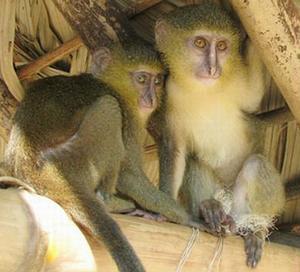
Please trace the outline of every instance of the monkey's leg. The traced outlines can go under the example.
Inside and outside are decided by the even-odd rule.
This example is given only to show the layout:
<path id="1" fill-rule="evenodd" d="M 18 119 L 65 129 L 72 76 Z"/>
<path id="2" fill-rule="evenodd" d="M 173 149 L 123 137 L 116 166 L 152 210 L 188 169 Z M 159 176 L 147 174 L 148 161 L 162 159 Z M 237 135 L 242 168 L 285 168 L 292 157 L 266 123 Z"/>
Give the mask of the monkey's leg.
<path id="1" fill-rule="evenodd" d="M 108 211 L 112 213 L 127 213 L 134 212 L 136 208 L 136 206 L 134 202 L 128 199 L 125 199 L 116 195 L 111 195 L 110 197 L 105 200 L 105 205 Z M 101 192 L 97 191 L 97 196 L 101 198 L 100 199 L 104 201 L 103 196 L 102 196 Z"/>
<path id="2" fill-rule="evenodd" d="M 180 194 L 180 199 L 183 204 L 190 213 L 193 214 L 194 218 L 198 218 L 200 213 L 206 222 L 214 232 L 221 232 L 223 224 L 229 224 L 230 222 L 227 223 L 228 217 L 225 212 L 221 203 L 214 198 L 215 193 L 222 188 L 219 183 L 218 179 L 215 175 L 210 167 L 205 165 L 204 163 L 200 163 L 197 158 L 189 157 L 187 161 L 187 165 L 184 178 L 184 182 L 181 189 Z"/>
<path id="3" fill-rule="evenodd" d="M 265 238 L 268 233 L 268 228 L 272 227 L 274 216 L 278 215 L 283 210 L 285 199 L 283 186 L 279 174 L 273 166 L 262 155 L 254 154 L 249 157 L 244 163 L 242 168 L 237 178 L 235 186 L 233 190 L 233 205 L 231 213 L 236 223 L 237 232 L 244 236 L 245 240 L 245 247 L 247 258 L 247 266 L 255 267 L 261 258 L 263 245 Z"/>

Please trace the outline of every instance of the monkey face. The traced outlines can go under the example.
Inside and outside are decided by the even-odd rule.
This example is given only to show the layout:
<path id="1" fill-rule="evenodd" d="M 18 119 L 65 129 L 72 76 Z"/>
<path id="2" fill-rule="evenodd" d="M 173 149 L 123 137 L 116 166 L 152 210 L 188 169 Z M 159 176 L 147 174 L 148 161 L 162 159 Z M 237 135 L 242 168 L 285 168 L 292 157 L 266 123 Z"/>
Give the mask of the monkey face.
<path id="1" fill-rule="evenodd" d="M 229 56 L 231 51 L 231 44 L 230 40 L 226 37 L 219 34 L 215 34 L 211 32 L 199 32 L 187 39 L 187 57 L 189 58 L 189 62 L 191 66 L 192 74 L 196 79 L 205 84 L 212 84 L 219 79 L 222 74 L 222 68 Z"/>
<path id="2" fill-rule="evenodd" d="M 164 78 L 163 74 L 156 71 L 150 69 L 145 68 L 143 69 L 134 71 L 131 74 L 133 84 L 138 94 L 138 104 L 141 111 L 151 112 L 157 107 L 159 96 L 162 90 Z"/>

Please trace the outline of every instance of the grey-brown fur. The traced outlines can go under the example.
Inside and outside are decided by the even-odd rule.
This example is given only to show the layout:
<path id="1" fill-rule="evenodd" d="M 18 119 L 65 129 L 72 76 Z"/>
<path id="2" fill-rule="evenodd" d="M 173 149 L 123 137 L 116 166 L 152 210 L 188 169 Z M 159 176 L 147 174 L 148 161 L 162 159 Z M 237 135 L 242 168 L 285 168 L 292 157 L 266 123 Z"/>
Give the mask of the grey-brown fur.
<path id="1" fill-rule="evenodd" d="M 33 187 L 38 193 L 49 197 L 61 205 L 76 221 L 98 239 L 103 239 L 118 265 L 120 271 L 144 271 L 143 267 L 117 225 L 107 213 L 103 203 L 96 193 L 99 191 L 107 204 L 112 197 L 117 203 L 113 208 L 118 210 L 118 199 L 112 194 L 117 193 L 126 199 L 147 210 L 158 213 L 173 222 L 203 228 L 201 224 L 192 220 L 190 215 L 174 200 L 151 184 L 142 169 L 142 145 L 140 137 L 141 131 L 146 125 L 140 116 L 141 104 L 145 96 L 148 102 L 147 113 L 151 112 L 153 108 L 149 109 L 150 103 L 153 107 L 159 103 L 162 82 L 156 80 L 163 71 L 159 59 L 155 58 L 156 54 L 150 47 L 143 46 L 142 55 L 129 46 L 139 47 L 139 43 L 137 39 L 134 44 L 128 44 L 124 51 L 117 45 L 108 49 L 101 48 L 98 52 L 94 52 L 93 72 L 97 79 L 89 74 L 70 77 L 60 76 L 39 80 L 28 90 L 16 114 L 5 156 L 5 165 L 11 175 L 23 180 Z M 146 75 L 150 86 L 135 82 L 141 75 Z"/>

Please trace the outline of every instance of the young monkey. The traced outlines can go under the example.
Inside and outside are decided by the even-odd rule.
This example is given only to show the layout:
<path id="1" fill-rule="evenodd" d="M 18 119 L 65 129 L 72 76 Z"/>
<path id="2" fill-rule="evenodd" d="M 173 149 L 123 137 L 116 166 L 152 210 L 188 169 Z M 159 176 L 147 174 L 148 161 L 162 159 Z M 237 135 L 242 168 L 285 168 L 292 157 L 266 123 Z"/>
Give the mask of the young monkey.
<path id="1" fill-rule="evenodd" d="M 248 265 L 252 267 L 256 266 L 261 257 L 263 244 L 269 228 L 273 226 L 273 218 L 282 211 L 284 204 L 284 190 L 279 174 L 275 169 L 259 152 L 257 142 L 259 138 L 257 122 L 250 114 L 257 110 L 263 95 L 265 74 L 263 65 L 251 45 L 243 53 L 244 35 L 240 26 L 226 11 L 211 3 L 177 8 L 156 23 L 156 43 L 170 71 L 166 84 L 166 95 L 164 103 L 153 117 L 151 124 L 155 123 L 152 133 L 158 143 L 160 160 L 160 189 L 183 203 L 187 210 L 198 217 L 200 212 L 213 231 L 222 232 L 224 226 L 229 224 L 229 228 L 244 237 Z"/>
<path id="2" fill-rule="evenodd" d="M 103 241 L 114 258 L 120 270 L 125 272 L 144 271 L 143 267 L 126 239 L 121 232 L 118 226 L 108 214 L 96 192 L 100 190 L 105 199 L 116 191 L 130 199 L 145 209 L 159 213 L 174 222 L 201 227 L 198 223 L 194 222 L 184 209 L 177 204 L 173 199 L 150 184 L 142 169 L 142 146 L 139 135 L 148 117 L 158 104 L 163 81 L 162 66 L 155 51 L 142 41 L 137 40 L 125 44 L 123 48 L 119 45 L 115 45 L 110 48 L 102 48 L 94 52 L 91 70 L 94 76 L 87 74 L 69 77 L 59 76 L 39 80 L 28 90 L 14 117 L 12 129 L 5 156 L 4 164 L 9 174 L 23 180 L 40 194 L 49 197 L 61 205 L 72 217 L 79 224 L 96 238 Z"/>

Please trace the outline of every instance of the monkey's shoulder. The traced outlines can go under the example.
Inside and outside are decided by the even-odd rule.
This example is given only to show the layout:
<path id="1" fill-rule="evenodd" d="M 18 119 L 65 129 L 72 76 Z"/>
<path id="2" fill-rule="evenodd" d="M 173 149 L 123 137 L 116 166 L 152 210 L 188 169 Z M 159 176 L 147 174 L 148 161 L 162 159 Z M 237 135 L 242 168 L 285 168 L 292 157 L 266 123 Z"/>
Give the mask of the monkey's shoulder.
<path id="1" fill-rule="evenodd" d="M 59 103 L 68 104 L 76 103 L 77 107 L 83 106 L 91 103 L 97 98 L 106 94 L 116 95 L 115 91 L 107 85 L 94 77 L 90 74 L 87 73 L 74 76 L 58 76 L 50 77 L 38 80 L 32 84 L 32 86 L 27 90 L 25 95 L 24 102 L 28 100 L 33 99 L 42 103 L 46 103 L 51 101 Z"/>
<path id="2" fill-rule="evenodd" d="M 51 77 L 39 80 L 33 83 L 31 87 L 27 90 L 24 98 L 20 104 L 14 117 L 14 123 L 18 125 L 27 136 L 40 137 L 57 137 L 57 133 L 63 134 L 68 130 L 72 131 L 76 130 L 84 117 L 85 113 L 92 104 L 106 96 L 112 96 L 118 104 L 119 102 L 116 92 L 107 85 L 103 83 L 89 74 L 80 74 L 82 75 L 68 77 L 66 76 L 59 76 Z M 109 116 L 109 111 L 106 112 Z"/>

